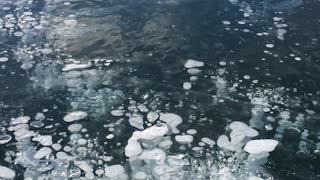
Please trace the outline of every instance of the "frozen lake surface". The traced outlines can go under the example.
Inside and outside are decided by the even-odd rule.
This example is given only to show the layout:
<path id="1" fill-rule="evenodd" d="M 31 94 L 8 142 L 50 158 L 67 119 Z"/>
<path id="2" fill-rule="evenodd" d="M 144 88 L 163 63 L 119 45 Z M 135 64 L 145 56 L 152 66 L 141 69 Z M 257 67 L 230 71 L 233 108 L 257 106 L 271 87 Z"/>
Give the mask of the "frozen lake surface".
<path id="1" fill-rule="evenodd" d="M 0 179 L 51 180 L 77 179 L 126 180 L 288 180 L 320 180 L 320 2 L 316 0 L 167 0 L 0 0 Z"/>

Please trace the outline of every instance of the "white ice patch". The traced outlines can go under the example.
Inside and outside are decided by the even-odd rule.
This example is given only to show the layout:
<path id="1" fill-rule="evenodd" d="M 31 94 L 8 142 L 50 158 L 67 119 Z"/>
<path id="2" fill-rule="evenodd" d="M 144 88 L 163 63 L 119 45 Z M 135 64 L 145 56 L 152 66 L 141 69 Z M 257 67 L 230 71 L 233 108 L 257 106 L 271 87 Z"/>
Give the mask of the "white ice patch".
<path id="1" fill-rule="evenodd" d="M 203 62 L 190 59 L 188 60 L 187 61 L 184 66 L 186 68 L 194 68 L 203 67 L 204 65 L 204 63 Z"/>
<path id="2" fill-rule="evenodd" d="M 80 70 L 88 68 L 92 67 L 91 66 L 90 64 L 68 64 L 61 70 L 65 72 L 75 70 Z"/>
<path id="3" fill-rule="evenodd" d="M 14 171 L 9 168 L 2 166 L 0 166 L 0 178 L 9 179 L 13 179 L 16 175 L 15 171 Z"/>
<path id="4" fill-rule="evenodd" d="M 160 113 L 160 120 L 166 122 L 169 127 L 171 128 L 172 132 L 176 134 L 180 132 L 177 128 L 178 125 L 182 123 L 183 120 L 182 119 L 179 115 L 171 113 Z"/>
<path id="5" fill-rule="evenodd" d="M 74 111 L 76 112 L 72 112 L 68 114 L 65 116 L 64 116 L 63 120 L 66 122 L 71 122 L 83 119 L 87 117 L 89 115 L 85 112 L 81 111 Z"/>
<path id="6" fill-rule="evenodd" d="M 247 143 L 244 148 L 245 151 L 251 154 L 257 154 L 265 152 L 272 152 L 276 147 L 279 143 L 278 141 L 270 139 L 261 139 L 259 140 L 252 140 Z"/>

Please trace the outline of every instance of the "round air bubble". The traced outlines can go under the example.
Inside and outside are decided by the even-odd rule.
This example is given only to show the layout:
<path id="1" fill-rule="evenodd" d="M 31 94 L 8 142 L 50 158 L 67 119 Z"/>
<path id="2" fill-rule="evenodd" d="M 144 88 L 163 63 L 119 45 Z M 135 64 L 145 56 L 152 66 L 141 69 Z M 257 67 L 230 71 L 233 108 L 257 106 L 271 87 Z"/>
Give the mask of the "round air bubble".
<path id="1" fill-rule="evenodd" d="M 270 112 L 270 108 L 268 107 L 264 107 L 261 109 L 265 112 Z"/>
<path id="2" fill-rule="evenodd" d="M 147 178 L 147 176 L 143 171 L 139 171 L 135 173 L 134 178 L 138 180 L 143 180 Z"/>
<path id="3" fill-rule="evenodd" d="M 66 152 L 71 152 L 72 150 L 73 149 L 69 146 L 66 146 L 62 149 Z"/>
<path id="4" fill-rule="evenodd" d="M 40 128 L 44 126 L 44 123 L 41 121 L 34 121 L 30 123 L 30 126 L 36 128 Z"/>
<path id="5" fill-rule="evenodd" d="M 187 129 L 187 134 L 194 135 L 197 133 L 197 130 L 193 129 L 189 129 L 188 131 Z"/>
<path id="6" fill-rule="evenodd" d="M 99 176 L 102 176 L 104 174 L 104 170 L 102 169 L 98 169 L 94 172 Z"/>
<path id="7" fill-rule="evenodd" d="M 14 32 L 13 35 L 17 37 L 21 37 L 25 34 L 23 32 L 17 31 L 19 32 Z"/>
<path id="8" fill-rule="evenodd" d="M 74 123 L 76 124 L 72 124 L 68 126 L 68 130 L 72 133 L 76 133 L 80 132 L 83 127 L 83 125 L 79 123 Z"/>
<path id="9" fill-rule="evenodd" d="M 5 135 L 7 134 L 3 135 L 0 135 L 0 144 L 5 144 L 9 142 L 12 138 L 10 135 Z"/>
<path id="10" fill-rule="evenodd" d="M 85 139 L 79 139 L 78 142 L 79 145 L 85 145 L 87 142 L 87 140 Z"/>
<path id="11" fill-rule="evenodd" d="M 196 68 L 190 68 L 192 69 L 188 69 L 187 72 L 191 75 L 195 75 L 201 72 L 201 70 Z"/>
<path id="12" fill-rule="evenodd" d="M 52 144 L 52 148 L 57 151 L 58 151 L 63 147 L 59 144 L 55 143 L 56 144 Z"/>
<path id="13" fill-rule="evenodd" d="M 176 135 L 175 138 L 176 141 L 181 144 L 188 144 L 192 143 L 193 139 L 193 136 L 189 135 Z"/>
<path id="14" fill-rule="evenodd" d="M 69 172 L 69 177 L 72 178 L 76 178 L 80 177 L 81 173 L 81 170 L 78 168 L 74 167 L 70 169 Z"/>
<path id="15" fill-rule="evenodd" d="M 183 85 L 183 89 L 188 90 L 190 90 L 192 88 L 192 84 L 189 82 L 184 82 Z"/>
<path id="16" fill-rule="evenodd" d="M 123 110 L 118 110 L 120 109 L 116 110 L 112 110 L 111 113 L 112 116 L 116 116 L 117 117 L 125 115 L 124 114 Z"/>
<path id="17" fill-rule="evenodd" d="M 113 139 L 114 137 L 114 135 L 112 134 L 110 134 L 105 137 L 108 139 Z"/>
<path id="18" fill-rule="evenodd" d="M 3 62 L 1 63 L 6 62 L 8 61 L 8 58 L 6 57 L 0 57 L 0 62 Z"/>

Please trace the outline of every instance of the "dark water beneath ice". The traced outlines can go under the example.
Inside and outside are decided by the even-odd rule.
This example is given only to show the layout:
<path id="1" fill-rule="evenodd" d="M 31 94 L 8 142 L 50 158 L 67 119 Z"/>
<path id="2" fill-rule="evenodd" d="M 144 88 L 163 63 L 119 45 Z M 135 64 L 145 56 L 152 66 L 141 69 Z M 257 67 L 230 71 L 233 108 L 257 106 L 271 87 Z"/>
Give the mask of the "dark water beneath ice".
<path id="1" fill-rule="evenodd" d="M 41 111 L 45 114 L 44 127 L 40 128 L 29 127 L 37 134 L 52 136 L 54 142 L 59 142 L 64 146 L 73 145 L 68 139 L 71 134 L 67 128 L 70 123 L 63 122 L 63 117 L 70 111 L 84 111 L 88 113 L 88 118 L 79 122 L 88 130 L 81 135 L 93 142 L 94 146 L 85 157 L 78 157 L 74 152 L 67 152 L 78 160 L 89 161 L 93 167 L 98 169 L 104 166 L 90 161 L 98 158 L 92 154 L 112 156 L 112 160 L 107 165 L 123 164 L 130 178 L 134 178 L 134 165 L 130 163 L 124 153 L 128 140 L 137 129 L 128 122 L 128 117 L 135 113 L 142 114 L 145 122 L 147 112 L 140 110 L 138 105 L 145 105 L 149 111 L 174 113 L 180 115 L 184 121 L 177 128 L 183 133 L 196 128 L 197 132 L 191 145 L 181 145 L 176 142 L 166 151 L 167 155 L 184 154 L 192 158 L 208 161 L 204 154 L 198 155 L 191 148 L 199 146 L 202 137 L 208 137 L 216 142 L 221 134 L 228 134 L 228 125 L 233 121 L 242 121 L 259 131 L 259 139 L 277 139 L 280 144 L 270 155 L 267 163 L 261 166 L 273 179 L 320 179 L 320 133 L 319 112 L 320 90 L 319 13 L 320 7 L 319 2 L 314 0 L 303 1 L 295 0 L 267 1 L 187 0 L 45 0 L 19 1 L 3 0 L 0 4 L 0 57 L 7 57 L 8 61 L 0 62 L 0 111 L 1 127 L 9 128 L 10 119 L 24 115 L 32 117 L 30 121 L 35 121 L 34 116 Z M 17 155 L 12 156 L 12 161 L 6 160 L 7 152 L 19 153 L 19 142 L 13 133 L 5 130 L 14 139 L 0 147 L 1 157 L 0 164 L 15 170 L 17 174 L 16 179 L 24 179 L 26 172 L 32 174 L 38 167 L 15 162 Z M 184 66 L 188 59 L 204 62 L 201 72 L 192 74 Z M 63 66 L 76 63 L 90 64 L 90 68 L 63 72 Z M 128 115 L 120 117 L 111 116 L 111 109 L 123 109 Z M 204 145 L 204 152 L 216 154 L 220 149 L 216 146 L 210 148 Z M 239 170 L 234 172 L 236 179 L 249 179 L 241 176 L 243 172 Z M 183 86 L 184 82 L 192 82 L 191 90 Z M 32 141 L 32 147 L 39 150 L 42 146 Z M 55 177 L 50 171 L 44 173 L 50 179 Z M 289 118 L 284 118 L 280 112 L 289 112 Z M 264 99 L 266 103 L 254 103 L 256 99 Z M 114 138 L 110 140 L 105 138 L 109 134 L 114 134 Z M 198 179 L 209 179 L 209 175 L 205 174 Z M 215 175 L 210 179 L 224 179 Z M 72 167 L 73 162 L 69 162 L 67 169 Z M 81 176 L 87 173 L 82 169 Z M 190 174 L 191 180 L 196 178 Z M 149 179 L 157 179 L 151 175 Z M 59 152 L 54 150 L 52 154 Z"/>

